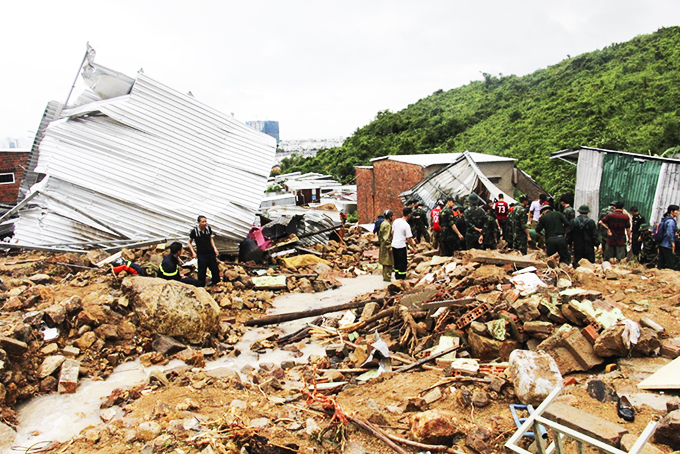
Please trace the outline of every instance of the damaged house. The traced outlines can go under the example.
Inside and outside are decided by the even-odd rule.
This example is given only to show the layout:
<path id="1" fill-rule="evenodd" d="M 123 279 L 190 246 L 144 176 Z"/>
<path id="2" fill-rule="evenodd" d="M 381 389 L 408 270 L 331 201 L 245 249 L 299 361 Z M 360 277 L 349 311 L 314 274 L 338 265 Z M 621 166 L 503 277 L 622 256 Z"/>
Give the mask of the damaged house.
<path id="1" fill-rule="evenodd" d="M 515 167 L 516 159 L 467 151 L 463 153 L 451 153 L 420 155 L 392 155 L 372 159 L 372 166 L 356 166 L 357 196 L 357 207 L 359 214 L 359 223 L 373 222 L 378 215 L 388 209 L 399 214 L 403 207 L 402 198 L 410 195 L 421 200 L 432 208 L 436 199 L 448 196 L 466 195 L 473 191 L 483 196 L 487 193 L 497 196 L 501 192 L 509 196 L 514 195 L 515 188 L 533 198 L 543 191 L 527 174 Z M 424 181 L 430 178 L 436 178 L 430 182 L 439 184 L 438 189 Z"/>
<path id="2" fill-rule="evenodd" d="M 572 150 L 562 150 L 551 154 L 551 159 L 559 159 L 576 166 L 576 185 L 574 206 L 585 204 L 590 206 L 592 216 L 596 216 L 602 208 L 606 207 L 613 201 L 623 201 L 626 208 L 637 206 L 640 213 L 651 223 L 659 222 L 669 204 L 677 204 L 680 200 L 680 160 L 590 147 L 582 147 Z"/>
<path id="3" fill-rule="evenodd" d="M 206 215 L 216 236 L 216 245 L 223 251 L 236 250 L 237 244 L 246 237 L 255 218 L 275 155 L 276 140 L 198 101 L 190 94 L 183 94 L 139 72 L 134 79 L 94 63 L 94 50 L 89 47 L 79 74 L 88 88 L 76 99 L 64 106 L 54 102 L 48 104 L 31 153 L 19 203 L 2 220 L 18 212 L 14 230 L 15 240 L 19 245 L 78 250 L 94 246 L 122 246 L 161 239 L 186 238 L 198 215 Z"/>

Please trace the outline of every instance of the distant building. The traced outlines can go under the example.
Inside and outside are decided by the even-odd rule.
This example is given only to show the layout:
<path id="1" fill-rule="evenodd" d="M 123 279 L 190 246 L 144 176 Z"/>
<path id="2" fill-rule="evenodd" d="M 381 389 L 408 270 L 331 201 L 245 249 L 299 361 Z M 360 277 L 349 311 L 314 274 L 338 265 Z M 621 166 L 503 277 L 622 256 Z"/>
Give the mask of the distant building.
<path id="1" fill-rule="evenodd" d="M 10 149 L 0 149 L 0 203 L 5 204 L 16 204 L 18 198 L 20 185 L 23 180 L 30 153 L 29 149 L 8 148 Z"/>
<path id="2" fill-rule="evenodd" d="M 278 144 L 280 139 L 279 138 L 279 121 L 247 121 L 246 124 L 251 127 L 259 131 L 271 136 L 275 138 Z"/>

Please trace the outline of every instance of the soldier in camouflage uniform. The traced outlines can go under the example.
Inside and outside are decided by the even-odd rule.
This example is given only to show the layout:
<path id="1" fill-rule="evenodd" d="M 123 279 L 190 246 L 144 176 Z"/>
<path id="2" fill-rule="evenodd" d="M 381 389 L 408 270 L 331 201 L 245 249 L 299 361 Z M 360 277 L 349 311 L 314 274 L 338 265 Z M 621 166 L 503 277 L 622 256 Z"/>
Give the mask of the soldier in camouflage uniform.
<path id="1" fill-rule="evenodd" d="M 422 202 L 418 202 L 415 208 L 412 213 L 413 226 L 415 227 L 413 234 L 415 238 L 415 243 L 420 243 L 422 237 L 426 242 L 430 242 L 430 237 L 428 232 L 428 228 L 429 224 L 427 218 L 427 213 Z"/>
<path id="2" fill-rule="evenodd" d="M 475 248 L 480 249 L 482 248 L 481 240 L 483 239 L 482 235 L 484 231 L 484 225 L 486 221 L 486 212 L 479 206 L 483 201 L 475 194 L 473 193 L 468 196 L 468 201 L 471 205 L 465 213 L 465 217 L 467 225 L 465 240 L 467 249 L 471 249 Z"/>
<path id="3" fill-rule="evenodd" d="M 574 208 L 571 205 L 571 197 L 564 195 L 560 199 L 560 203 L 563 208 L 562 212 L 566 219 L 570 222 L 575 219 L 576 215 Z"/>
<path id="4" fill-rule="evenodd" d="M 512 239 L 510 245 L 512 249 L 519 250 L 522 254 L 527 255 L 528 241 L 529 234 L 527 225 L 528 221 L 528 215 L 529 201 L 526 196 L 520 196 L 520 204 L 516 204 L 510 216 L 512 217 Z"/>
<path id="5" fill-rule="evenodd" d="M 658 255 L 658 246 L 656 242 L 652 237 L 649 224 L 644 223 L 640 227 L 640 233 L 641 251 L 639 255 L 639 261 L 641 264 L 645 264 L 649 267 L 650 265 L 654 266 L 656 263 Z"/>
<path id="6" fill-rule="evenodd" d="M 441 250 L 443 256 L 451 256 L 453 252 L 460 249 L 460 242 L 464 240 L 463 236 L 457 228 L 456 223 L 456 217 L 453 212 L 453 199 L 450 197 L 446 199 L 445 208 L 441 211 L 439 221 L 441 229 Z"/>
<path id="7" fill-rule="evenodd" d="M 483 233 L 483 245 L 484 249 L 496 249 L 499 239 L 499 226 L 496 218 L 496 214 L 494 208 L 489 205 L 485 205 L 484 209 L 486 213 L 486 219 L 484 224 Z"/>

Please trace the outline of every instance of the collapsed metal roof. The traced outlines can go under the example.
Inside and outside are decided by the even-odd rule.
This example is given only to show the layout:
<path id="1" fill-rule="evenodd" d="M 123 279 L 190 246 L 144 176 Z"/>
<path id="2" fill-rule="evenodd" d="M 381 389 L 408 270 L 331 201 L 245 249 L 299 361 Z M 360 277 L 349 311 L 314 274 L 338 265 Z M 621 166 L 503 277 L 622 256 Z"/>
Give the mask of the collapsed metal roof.
<path id="1" fill-rule="evenodd" d="M 19 206 L 19 218 L 15 226 L 15 239 L 22 245 L 64 247 L 88 243 L 137 242 L 158 238 L 186 238 L 198 215 L 205 215 L 214 231 L 218 248 L 232 250 L 248 233 L 260 204 L 276 150 L 276 140 L 224 114 L 141 73 L 134 80 L 93 64 L 93 57 L 84 59 L 83 76 L 90 79 L 88 94 L 78 99 L 85 104 L 65 110 L 42 131 L 43 136 L 37 149 L 37 159 L 32 173 L 38 176 Z"/>
<path id="2" fill-rule="evenodd" d="M 491 182 L 483 173 L 475 163 L 475 159 L 469 151 L 461 154 L 455 162 L 443 168 L 424 179 L 410 189 L 401 193 L 400 197 L 404 203 L 411 199 L 421 200 L 427 207 L 434 207 L 437 199 L 444 199 L 449 196 L 459 200 L 473 192 L 488 201 L 500 194 L 504 193 L 504 200 L 509 203 L 516 203 L 510 195 L 506 194 Z"/>

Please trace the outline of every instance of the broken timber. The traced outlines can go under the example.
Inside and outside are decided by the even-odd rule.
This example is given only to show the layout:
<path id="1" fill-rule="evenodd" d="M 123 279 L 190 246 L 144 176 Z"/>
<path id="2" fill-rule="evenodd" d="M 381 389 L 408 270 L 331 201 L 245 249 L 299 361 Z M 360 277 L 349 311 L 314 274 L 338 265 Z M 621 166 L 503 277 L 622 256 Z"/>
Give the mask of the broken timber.
<path id="1" fill-rule="evenodd" d="M 245 326 L 262 326 L 290 321 L 326 314 L 327 313 L 362 307 L 371 302 L 382 302 L 382 299 L 370 299 L 368 300 L 348 303 L 320 308 L 304 311 L 273 315 L 246 321 Z"/>
<path id="2" fill-rule="evenodd" d="M 505 265 L 510 264 L 514 266 L 519 268 L 523 268 L 531 266 L 535 266 L 537 268 L 547 268 L 547 264 L 541 261 L 528 259 L 523 257 L 500 257 L 478 256 L 473 256 L 470 261 L 481 263 L 491 264 L 496 265 Z"/>
<path id="3" fill-rule="evenodd" d="M 457 350 L 461 347 L 459 346 L 455 346 L 437 353 L 432 354 L 413 363 L 395 370 L 395 372 L 405 372 L 410 370 L 423 364 L 425 364 L 437 358 L 444 356 Z"/>

